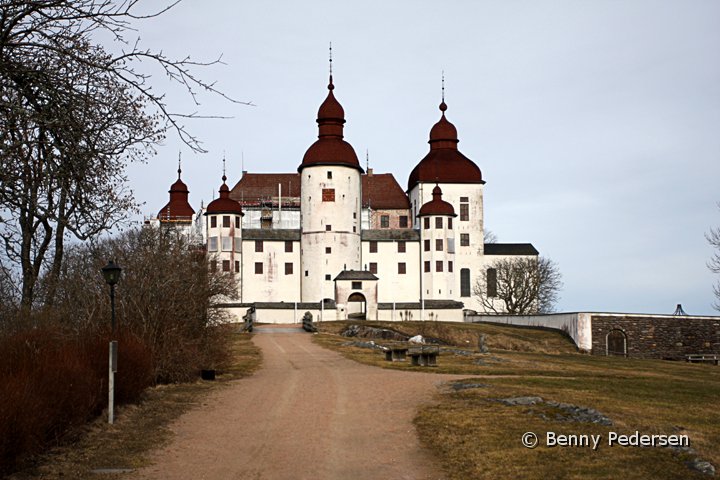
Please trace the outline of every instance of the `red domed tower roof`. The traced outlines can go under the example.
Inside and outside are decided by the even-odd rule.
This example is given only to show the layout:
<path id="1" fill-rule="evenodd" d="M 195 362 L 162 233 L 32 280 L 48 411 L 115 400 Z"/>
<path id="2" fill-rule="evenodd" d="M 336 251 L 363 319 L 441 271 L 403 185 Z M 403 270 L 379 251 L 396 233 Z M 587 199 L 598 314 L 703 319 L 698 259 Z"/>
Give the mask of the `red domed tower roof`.
<path id="1" fill-rule="evenodd" d="M 449 183 L 485 183 L 480 170 L 476 164 L 459 151 L 457 145 L 459 141 L 456 127 L 446 119 L 445 114 L 447 107 L 444 101 L 439 105 L 442 113 L 441 119 L 431 128 L 429 141 L 430 151 L 418 164 L 412 171 L 409 177 L 407 188 L 409 192 L 417 183 L 424 182 Z"/>
<path id="2" fill-rule="evenodd" d="M 181 179 L 181 169 L 179 165 L 178 172 L 178 178 L 176 182 L 172 184 L 169 191 L 170 197 L 169 201 L 158 213 L 158 219 L 162 222 L 166 221 L 179 222 L 190 222 L 195 212 L 188 202 L 189 191 L 185 183 Z"/>
<path id="3" fill-rule="evenodd" d="M 453 217 L 457 216 L 454 211 L 454 207 L 449 203 L 443 200 L 442 199 L 442 191 L 437 183 L 432 192 L 433 199 L 422 206 L 417 216 L 419 217 L 423 216 L 438 215 L 449 216 Z"/>
<path id="4" fill-rule="evenodd" d="M 299 173 L 305 167 L 317 165 L 329 165 L 346 166 L 363 171 L 352 146 L 343 139 L 344 112 L 343 108 L 334 96 L 333 92 L 334 87 L 331 74 L 328 88 L 329 92 L 327 97 L 319 108 L 317 121 L 319 128 L 318 140 L 308 149 L 298 169 Z"/>
<path id="5" fill-rule="evenodd" d="M 240 203 L 230 198 L 230 190 L 226 183 L 227 178 L 224 174 L 222 178 L 223 182 L 219 190 L 220 196 L 208 204 L 205 215 L 212 214 L 220 214 L 225 213 L 229 214 L 244 215 Z"/>

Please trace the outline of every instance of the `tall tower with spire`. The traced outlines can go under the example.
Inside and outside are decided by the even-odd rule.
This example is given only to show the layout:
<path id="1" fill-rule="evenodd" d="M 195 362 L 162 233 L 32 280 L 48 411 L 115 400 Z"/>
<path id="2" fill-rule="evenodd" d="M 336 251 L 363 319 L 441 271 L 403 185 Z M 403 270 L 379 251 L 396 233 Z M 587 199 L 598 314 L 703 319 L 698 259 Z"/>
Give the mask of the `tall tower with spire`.
<path id="1" fill-rule="evenodd" d="M 362 206 L 361 177 L 363 171 L 353 147 L 342 138 L 345 121 L 343 108 L 334 96 L 334 86 L 331 70 L 327 97 L 319 108 L 317 121 L 319 130 L 318 140 L 314 142 L 306 152 L 299 168 L 301 191 L 301 298 L 303 302 L 314 302 L 334 297 L 334 278 L 344 270 L 360 270 L 361 258 L 361 210 Z"/>
<path id="2" fill-rule="evenodd" d="M 171 186 L 169 192 L 169 201 L 158 213 L 157 217 L 161 225 L 185 228 L 189 232 L 192 224 L 195 211 L 191 206 L 188 200 L 189 192 L 187 185 L 182 181 L 181 176 L 182 171 L 181 166 L 181 158 L 179 153 L 178 160 L 177 180 Z"/>

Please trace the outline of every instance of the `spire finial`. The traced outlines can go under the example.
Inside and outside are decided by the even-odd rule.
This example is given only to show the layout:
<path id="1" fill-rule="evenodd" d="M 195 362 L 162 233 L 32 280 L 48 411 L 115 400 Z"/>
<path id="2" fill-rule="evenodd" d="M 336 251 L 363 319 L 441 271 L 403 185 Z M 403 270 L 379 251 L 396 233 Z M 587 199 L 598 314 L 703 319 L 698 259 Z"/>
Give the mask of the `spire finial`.
<path id="1" fill-rule="evenodd" d="M 444 100 L 445 88 L 444 69 L 442 72 L 441 81 L 441 103 L 439 107 L 444 116 L 444 113 L 447 109 L 447 105 L 446 105 Z"/>
<path id="2" fill-rule="evenodd" d="M 178 156 L 178 171 L 177 169 L 178 176 L 178 180 L 180 180 L 181 176 L 181 151 L 179 151 Z"/>
<path id="3" fill-rule="evenodd" d="M 226 165 L 225 150 L 223 153 L 223 174 L 222 179 L 224 184 L 225 183 L 227 179 L 226 174 Z"/>
<path id="4" fill-rule="evenodd" d="M 329 83 L 328 87 L 329 91 L 334 89 L 332 71 L 332 42 L 330 42 L 329 45 Z"/>
<path id="5" fill-rule="evenodd" d="M 366 149 L 366 171 L 370 170 L 369 169 L 369 151 L 370 150 Z"/>

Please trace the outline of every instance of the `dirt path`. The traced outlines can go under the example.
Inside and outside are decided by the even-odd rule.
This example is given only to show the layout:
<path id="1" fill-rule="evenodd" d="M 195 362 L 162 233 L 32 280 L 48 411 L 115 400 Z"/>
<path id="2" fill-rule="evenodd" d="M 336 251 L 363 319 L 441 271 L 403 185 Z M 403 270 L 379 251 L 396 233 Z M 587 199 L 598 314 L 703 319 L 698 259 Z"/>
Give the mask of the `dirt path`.
<path id="1" fill-rule="evenodd" d="M 412 420 L 419 405 L 430 400 L 437 384 L 454 376 L 386 370 L 359 364 L 313 344 L 308 333 L 290 333 L 286 329 L 267 329 L 253 338 L 263 353 L 263 368 L 255 374 L 213 394 L 198 408 L 181 417 L 171 428 L 177 434 L 170 445 L 156 453 L 156 464 L 139 472 L 139 478 L 156 479 L 376 479 L 442 479 L 442 473 L 419 444 Z"/>

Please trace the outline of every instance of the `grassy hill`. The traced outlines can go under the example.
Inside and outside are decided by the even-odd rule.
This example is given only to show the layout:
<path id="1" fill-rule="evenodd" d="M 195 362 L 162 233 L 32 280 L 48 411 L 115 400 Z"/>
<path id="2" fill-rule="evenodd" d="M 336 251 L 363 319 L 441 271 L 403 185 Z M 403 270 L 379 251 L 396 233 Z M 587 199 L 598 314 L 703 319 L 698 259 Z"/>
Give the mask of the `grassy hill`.
<path id="1" fill-rule="evenodd" d="M 324 334 L 316 336 L 316 341 L 358 361 L 387 368 L 462 374 L 456 385 L 448 384 L 437 397 L 437 402 L 422 409 L 415 418 L 420 439 L 438 456 L 451 479 L 512 478 L 606 478 L 641 479 L 712 478 L 692 467 L 705 460 L 720 468 L 720 417 L 717 404 L 720 397 L 720 366 L 593 356 L 578 353 L 572 341 L 559 332 L 509 326 L 411 322 L 362 324 L 391 328 L 404 333 L 438 337 L 450 344 L 441 351 L 438 368 L 412 367 L 404 363 L 385 362 L 378 351 L 346 345 L 350 339 L 336 335 L 347 326 L 347 322 L 327 322 L 319 325 Z M 626 434 L 688 435 L 691 449 L 656 447 L 608 446 L 610 432 Z M 547 432 L 568 435 L 602 435 L 598 450 L 587 447 L 547 447 Z M 591 408 L 611 421 L 612 426 L 589 422 L 567 412 Z M 460 353 L 453 350 L 476 350 L 478 334 L 485 334 L 490 353 Z M 542 401 L 526 405 L 507 405 L 501 401 L 518 397 L 540 397 Z M 539 438 L 538 448 L 524 448 L 520 438 L 527 432 L 534 432 Z"/>

